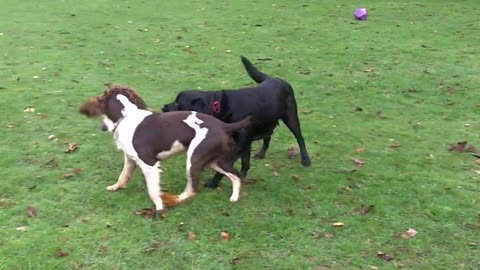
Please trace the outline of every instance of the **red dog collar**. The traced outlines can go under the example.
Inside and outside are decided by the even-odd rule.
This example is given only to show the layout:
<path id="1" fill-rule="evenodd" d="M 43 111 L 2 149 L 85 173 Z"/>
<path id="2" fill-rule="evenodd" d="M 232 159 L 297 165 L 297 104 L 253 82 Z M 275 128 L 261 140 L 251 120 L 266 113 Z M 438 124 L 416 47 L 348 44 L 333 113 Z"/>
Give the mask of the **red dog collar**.
<path id="1" fill-rule="evenodd" d="M 212 104 L 212 111 L 215 113 L 219 113 L 220 111 L 220 102 L 218 101 L 214 101 Z"/>

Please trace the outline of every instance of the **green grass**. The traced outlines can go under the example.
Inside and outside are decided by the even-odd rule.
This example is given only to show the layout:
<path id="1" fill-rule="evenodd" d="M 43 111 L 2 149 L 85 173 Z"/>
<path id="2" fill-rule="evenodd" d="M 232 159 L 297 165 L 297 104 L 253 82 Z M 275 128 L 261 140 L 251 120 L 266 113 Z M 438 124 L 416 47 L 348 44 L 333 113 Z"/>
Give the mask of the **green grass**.
<path id="1" fill-rule="evenodd" d="M 369 269 L 373 266 L 383 269 L 480 269 L 479 230 L 476 219 L 479 210 L 480 178 L 474 171 L 480 168 L 468 154 L 448 152 L 448 145 L 464 140 L 480 147 L 478 86 L 480 82 L 479 54 L 480 5 L 478 1 L 389 1 L 362 1 L 371 13 L 368 22 L 352 20 L 352 11 L 361 4 L 356 1 L 123 1 L 23 1 L 1 0 L 0 49 L 0 104 L 2 112 L 0 141 L 2 177 L 0 184 L 0 269 Z M 114 146 L 111 136 L 100 131 L 100 122 L 81 117 L 77 108 L 88 96 L 101 94 L 107 81 L 136 87 L 150 106 L 159 109 L 181 90 L 233 88 L 252 84 L 240 63 L 239 55 L 246 55 L 264 72 L 287 79 L 295 87 L 303 131 L 312 160 L 312 168 L 303 168 L 299 161 L 287 159 L 287 146 L 296 142 L 283 124 L 277 130 L 265 160 L 254 161 L 239 203 L 229 204 L 230 184 L 224 180 L 220 190 L 205 190 L 189 201 L 170 210 L 166 220 L 152 221 L 132 214 L 135 210 L 151 206 L 142 176 L 138 171 L 127 189 L 116 193 L 108 193 L 104 187 L 116 181 L 124 159 Z M 174 192 L 182 192 L 184 185 L 184 157 L 177 157 L 164 163 L 163 187 Z M 419 233 L 413 239 L 403 239 L 397 234 L 414 227 Z M 387 262 L 377 257 L 379 250 L 392 255 L 395 260 Z M 65 154 L 69 141 L 81 146 L 75 153 Z M 374 211 L 362 217 L 359 210 L 365 205 L 374 205 Z M 38 210 L 35 219 L 27 216 L 28 205 Z M 364 160 L 365 166 L 355 167 L 352 158 Z M 220 231 L 229 231 L 232 240 L 223 240 Z M 23 112 L 27 106 L 35 106 L 35 113 Z M 335 228 L 330 223 L 345 222 L 345 227 Z M 205 181 L 213 174 L 206 170 L 201 181 Z M 196 235 L 196 241 L 188 240 L 188 231 Z M 19 226 L 27 226 L 27 232 L 15 231 Z M 402 146 L 390 148 L 394 141 Z M 48 140 L 52 134 L 59 140 Z M 69 255 L 60 257 L 59 250 Z"/>

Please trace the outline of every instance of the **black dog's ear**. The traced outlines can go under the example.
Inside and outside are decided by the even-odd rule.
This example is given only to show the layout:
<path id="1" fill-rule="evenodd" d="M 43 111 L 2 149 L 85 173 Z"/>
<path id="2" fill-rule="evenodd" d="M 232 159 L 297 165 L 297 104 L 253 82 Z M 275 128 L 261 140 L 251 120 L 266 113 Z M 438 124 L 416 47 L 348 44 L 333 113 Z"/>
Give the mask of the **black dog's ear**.
<path id="1" fill-rule="evenodd" d="M 201 112 L 203 113 L 207 113 L 206 107 L 207 109 L 207 103 L 202 97 L 198 97 L 198 98 L 193 99 L 190 104 L 193 111 Z"/>

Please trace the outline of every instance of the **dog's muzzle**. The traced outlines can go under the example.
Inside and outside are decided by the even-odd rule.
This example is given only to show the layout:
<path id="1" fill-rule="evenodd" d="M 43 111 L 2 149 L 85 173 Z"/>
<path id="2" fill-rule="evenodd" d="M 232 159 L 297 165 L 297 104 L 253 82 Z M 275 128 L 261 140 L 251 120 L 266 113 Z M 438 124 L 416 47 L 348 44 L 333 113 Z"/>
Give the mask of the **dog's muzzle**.
<path id="1" fill-rule="evenodd" d="M 178 107 L 176 103 L 169 103 L 171 104 L 167 104 L 163 106 L 162 111 L 163 112 L 179 111 L 178 110 L 177 106 Z"/>
<path id="2" fill-rule="evenodd" d="M 101 130 L 104 131 L 108 131 L 108 129 L 107 125 L 103 123 L 101 127 Z"/>

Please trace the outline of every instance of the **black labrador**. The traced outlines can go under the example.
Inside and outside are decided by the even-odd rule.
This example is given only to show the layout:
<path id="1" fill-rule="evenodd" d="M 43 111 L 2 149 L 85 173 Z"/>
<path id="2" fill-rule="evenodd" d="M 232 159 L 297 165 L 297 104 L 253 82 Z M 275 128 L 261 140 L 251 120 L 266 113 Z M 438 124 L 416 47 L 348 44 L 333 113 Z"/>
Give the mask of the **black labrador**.
<path id="1" fill-rule="evenodd" d="M 270 142 L 273 131 L 281 119 L 294 135 L 300 148 L 302 164 L 310 167 L 311 161 L 306 148 L 299 121 L 296 102 L 293 89 L 289 83 L 279 78 L 273 78 L 255 68 L 249 60 L 242 56 L 241 60 L 248 74 L 259 85 L 235 90 L 228 90 L 206 91 L 189 90 L 183 91 L 177 95 L 175 102 L 166 105 L 161 109 L 165 112 L 190 110 L 212 115 L 226 123 L 232 123 L 243 119 L 248 115 L 252 116 L 252 126 L 234 136 L 240 150 L 237 155 L 241 156 L 242 164 L 241 173 L 244 178 L 250 167 L 251 143 L 255 140 L 263 139 L 262 149 L 256 154 L 256 158 L 264 158 Z M 205 186 L 209 187 L 217 187 L 222 175 L 217 173 Z"/>

